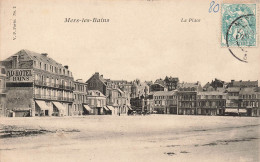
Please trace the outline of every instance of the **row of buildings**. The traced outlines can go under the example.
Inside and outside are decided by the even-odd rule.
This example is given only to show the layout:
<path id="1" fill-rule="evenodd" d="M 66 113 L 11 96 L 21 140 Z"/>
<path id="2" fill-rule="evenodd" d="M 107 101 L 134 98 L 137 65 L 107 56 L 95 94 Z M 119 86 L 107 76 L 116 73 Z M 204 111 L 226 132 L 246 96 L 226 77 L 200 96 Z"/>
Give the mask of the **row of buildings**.
<path id="1" fill-rule="evenodd" d="M 113 115 L 130 114 L 132 111 L 165 114 L 192 115 L 216 115 L 237 114 L 251 116 L 260 116 L 260 110 L 259 105 L 260 97 L 258 81 L 237 81 L 225 82 L 217 79 L 208 83 L 202 87 L 200 82 L 190 83 L 179 82 L 179 78 L 166 76 L 165 79 L 158 79 L 154 82 L 150 81 L 141 82 L 139 79 L 129 82 L 125 80 L 115 80 L 107 79 L 97 72 L 92 75 L 86 82 L 81 79 L 74 79 L 72 73 L 67 65 L 64 66 L 51 58 L 45 53 L 38 53 L 27 50 L 22 50 L 0 62 L 1 73 L 0 76 L 0 116 L 24 117 L 29 116 L 59 116 L 96 115 L 105 115 L 109 114 Z"/>

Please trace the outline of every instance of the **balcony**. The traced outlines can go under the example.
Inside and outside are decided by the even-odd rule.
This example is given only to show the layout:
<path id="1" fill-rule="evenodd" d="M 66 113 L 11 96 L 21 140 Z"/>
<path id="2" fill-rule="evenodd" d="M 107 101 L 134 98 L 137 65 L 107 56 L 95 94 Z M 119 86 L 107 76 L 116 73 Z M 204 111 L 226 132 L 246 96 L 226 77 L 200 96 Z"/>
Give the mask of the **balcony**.
<path id="1" fill-rule="evenodd" d="M 73 98 L 65 97 L 60 97 L 47 95 L 35 94 L 35 98 L 38 99 L 54 100 L 61 101 L 65 101 L 72 102 L 75 100 Z"/>
<path id="2" fill-rule="evenodd" d="M 36 80 L 34 81 L 35 85 L 39 86 L 48 87 L 60 89 L 63 89 L 73 91 L 74 89 L 74 87 L 62 85 L 54 83 L 48 82 L 43 82 L 39 80 Z"/>
<path id="3" fill-rule="evenodd" d="M 211 109 L 218 108 L 224 108 L 224 106 L 198 106 L 198 108 L 213 108 Z"/>

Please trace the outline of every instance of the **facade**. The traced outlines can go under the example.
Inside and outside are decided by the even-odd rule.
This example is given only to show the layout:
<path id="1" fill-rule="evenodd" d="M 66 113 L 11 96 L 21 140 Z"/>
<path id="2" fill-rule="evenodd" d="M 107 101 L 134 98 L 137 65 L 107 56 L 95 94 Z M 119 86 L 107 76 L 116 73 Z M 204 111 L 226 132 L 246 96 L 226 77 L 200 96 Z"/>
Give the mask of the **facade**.
<path id="1" fill-rule="evenodd" d="M 7 86 L 7 108 L 12 113 L 8 114 L 15 117 L 36 116 L 65 116 L 69 114 L 69 110 L 71 109 L 73 100 L 73 77 L 67 66 L 63 66 L 59 63 L 48 57 L 46 53 L 41 54 L 27 50 L 22 50 L 1 62 L 3 66 L 5 66 L 7 73 L 6 88 Z"/>
<path id="2" fill-rule="evenodd" d="M 150 95 L 144 96 L 143 95 L 135 98 L 131 98 L 131 108 L 136 111 L 139 112 L 144 112 L 148 113 L 147 112 L 151 113 L 154 109 L 152 108 L 154 108 L 154 104 L 153 95 Z"/>
<path id="3" fill-rule="evenodd" d="M 106 105 L 106 96 L 99 91 L 97 90 L 88 90 L 87 95 L 88 101 L 88 105 L 89 106 L 85 105 L 83 110 L 85 115 L 89 114 L 90 115 L 100 115 L 109 114 L 113 113 L 108 108 Z"/>
<path id="4" fill-rule="evenodd" d="M 103 76 L 96 72 L 97 73 L 93 74 L 91 78 L 87 81 L 89 90 L 97 90 L 99 91 L 106 96 L 107 100 L 106 101 L 107 106 L 113 107 L 115 110 L 116 114 L 120 115 L 121 114 L 126 114 L 130 108 L 130 100 L 131 88 L 131 84 L 128 82 L 124 80 L 116 80 L 104 79 Z"/>
<path id="5" fill-rule="evenodd" d="M 4 67 L 2 66 L 0 66 L 0 116 L 5 116 L 7 115 L 6 102 L 6 92 L 7 94 L 6 87 L 6 71 Z"/>
<path id="6" fill-rule="evenodd" d="M 240 108 L 239 110 L 243 109 L 246 110 L 246 115 L 249 116 L 260 116 L 260 109 L 259 105 L 260 101 L 260 94 L 257 90 L 256 88 L 250 87 L 248 88 L 242 88 L 240 92 L 239 93 L 239 100 L 241 101 Z"/>
<path id="7" fill-rule="evenodd" d="M 197 113 L 197 93 L 202 91 L 202 88 L 199 82 L 195 83 L 182 83 L 178 85 L 178 106 L 177 104 L 178 114 L 181 115 L 196 115 Z"/>
<path id="8" fill-rule="evenodd" d="M 197 114 L 200 115 L 224 115 L 226 103 L 226 98 L 227 94 L 223 92 L 213 91 L 208 91 L 204 92 L 198 92 L 197 97 L 197 104 L 198 102 L 197 109 Z"/>
<path id="9" fill-rule="evenodd" d="M 158 91 L 153 93 L 154 102 L 154 106 L 153 110 L 160 114 L 177 114 L 177 103 L 178 95 L 177 97 L 177 92 L 176 90 L 174 91 Z"/>
<path id="10" fill-rule="evenodd" d="M 74 99 L 73 105 L 69 115 L 72 116 L 78 115 L 82 115 L 84 111 L 83 112 L 84 105 L 87 105 L 88 103 L 87 94 L 88 96 L 87 89 L 87 83 L 85 83 L 80 79 L 77 80 L 73 82 L 74 84 L 74 89 L 73 93 Z"/>
<path id="11" fill-rule="evenodd" d="M 131 98 L 135 98 L 143 96 L 147 96 L 148 95 L 150 90 L 149 91 L 149 87 L 145 82 L 143 83 L 138 79 L 137 79 L 132 82 L 131 91 Z"/>

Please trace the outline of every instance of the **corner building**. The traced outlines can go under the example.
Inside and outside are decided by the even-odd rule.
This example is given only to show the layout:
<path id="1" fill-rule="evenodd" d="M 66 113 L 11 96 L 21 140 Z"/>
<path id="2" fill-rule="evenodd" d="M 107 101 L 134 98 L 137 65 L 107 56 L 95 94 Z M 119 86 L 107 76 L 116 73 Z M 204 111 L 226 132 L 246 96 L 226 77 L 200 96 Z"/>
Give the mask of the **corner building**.
<path id="1" fill-rule="evenodd" d="M 51 58 L 45 53 L 41 54 L 27 50 L 22 50 L 1 62 L 3 66 L 4 65 L 6 69 L 7 73 L 6 88 L 7 86 L 7 109 L 10 110 L 10 116 L 16 117 L 37 116 L 66 116 L 69 114 L 69 110 L 71 110 L 73 99 L 73 78 L 72 73 L 68 70 L 68 66 L 63 66 L 59 63 L 55 61 Z"/>

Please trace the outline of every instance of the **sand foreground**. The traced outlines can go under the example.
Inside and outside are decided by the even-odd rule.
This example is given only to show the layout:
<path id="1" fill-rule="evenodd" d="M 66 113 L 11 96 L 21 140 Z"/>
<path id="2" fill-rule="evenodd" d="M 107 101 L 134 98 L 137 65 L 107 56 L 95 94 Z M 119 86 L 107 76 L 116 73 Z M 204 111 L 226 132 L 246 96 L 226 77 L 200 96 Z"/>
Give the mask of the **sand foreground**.
<path id="1" fill-rule="evenodd" d="M 11 118 L 0 118 L 0 127 L 1 131 L 0 146 L 0 161 L 3 162 L 23 161 L 28 162 L 49 162 L 102 161 L 120 161 L 124 162 L 141 161 L 223 161 L 260 161 L 259 153 L 260 149 L 259 141 L 260 137 L 260 118 L 244 117 L 201 116 L 154 115 L 147 116 L 95 116 L 73 117 L 53 117 Z"/>

